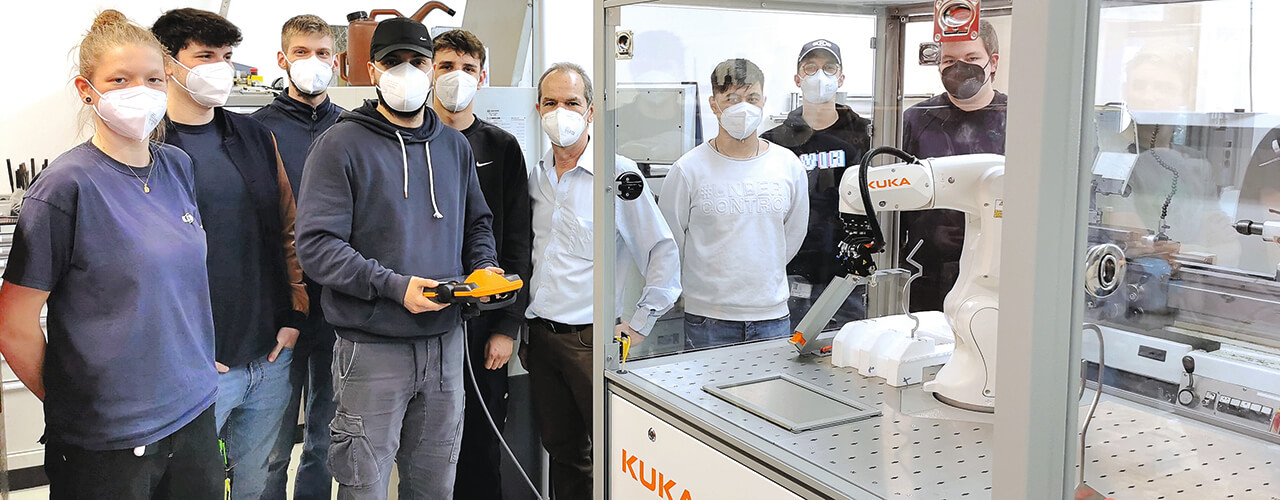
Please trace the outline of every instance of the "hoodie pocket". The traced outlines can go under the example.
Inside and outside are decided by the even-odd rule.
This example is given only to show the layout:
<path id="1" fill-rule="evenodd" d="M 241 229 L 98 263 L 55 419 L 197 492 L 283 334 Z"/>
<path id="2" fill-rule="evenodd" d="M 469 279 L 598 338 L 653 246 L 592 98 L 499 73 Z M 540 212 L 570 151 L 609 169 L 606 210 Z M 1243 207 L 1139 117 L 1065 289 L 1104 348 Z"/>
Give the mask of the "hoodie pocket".
<path id="1" fill-rule="evenodd" d="M 330 426 L 331 440 L 327 464 L 335 479 L 342 485 L 358 488 L 376 484 L 380 478 L 379 468 L 373 448 L 365 432 L 362 418 L 342 411 L 337 411 Z"/>
<path id="2" fill-rule="evenodd" d="M 332 305 L 325 310 L 325 320 L 330 324 L 337 327 L 359 329 L 368 325 L 373 321 L 379 308 L 379 303 L 391 301 L 378 297 L 371 300 L 365 300 L 336 292 L 332 292 Z"/>

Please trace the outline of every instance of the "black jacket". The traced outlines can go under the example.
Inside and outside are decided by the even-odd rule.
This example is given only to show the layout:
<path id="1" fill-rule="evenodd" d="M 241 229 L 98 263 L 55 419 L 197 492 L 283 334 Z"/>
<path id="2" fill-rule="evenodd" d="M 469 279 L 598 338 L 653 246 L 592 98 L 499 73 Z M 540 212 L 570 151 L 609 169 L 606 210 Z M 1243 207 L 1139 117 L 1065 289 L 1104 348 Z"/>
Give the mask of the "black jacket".
<path id="1" fill-rule="evenodd" d="M 788 274 L 803 276 L 814 285 L 826 285 L 834 277 L 843 274 L 841 265 L 836 258 L 837 243 L 843 238 L 843 227 L 839 217 L 839 186 L 842 176 L 848 167 L 856 166 L 870 147 L 870 121 L 860 116 L 847 106 L 837 105 L 837 121 L 823 130 L 814 130 L 804 120 L 801 108 L 797 108 L 790 113 L 784 123 L 764 133 L 761 137 L 789 149 L 798 156 L 805 165 L 808 178 L 810 197 L 809 229 L 800 250 L 788 266 Z"/>
<path id="2" fill-rule="evenodd" d="M 278 149 L 291 187 L 295 194 L 299 193 L 303 169 L 307 154 L 314 140 L 335 123 L 343 109 L 327 98 L 318 106 L 314 107 L 293 98 L 285 91 L 268 105 L 249 115 L 264 125 L 275 135 Z M 331 344 L 334 335 L 330 326 L 325 322 L 321 302 L 321 287 L 304 274 L 304 282 L 307 287 L 310 305 L 310 312 L 305 333 L 300 340 L 297 349 L 309 351 L 313 347 Z"/>
<path id="3" fill-rule="evenodd" d="M 532 258 L 531 205 L 528 184 L 528 172 L 524 155 L 518 140 L 508 132 L 477 117 L 472 125 L 462 132 L 470 144 L 475 158 L 477 174 L 482 191 L 493 215 L 492 227 L 499 263 L 505 272 L 518 274 L 528 284 L 531 277 Z M 515 303 L 502 309 L 483 313 L 469 325 L 471 332 L 483 337 L 496 333 L 515 338 L 521 325 L 525 324 L 524 313 L 528 303 L 528 289 L 521 290 Z"/>
<path id="4" fill-rule="evenodd" d="M 268 105 L 254 112 L 250 116 L 265 125 L 275 136 L 280 154 L 293 192 L 299 194 L 303 168 L 308 150 L 315 139 L 335 123 L 343 109 L 332 103 L 328 97 L 318 106 L 314 107 L 290 97 L 286 91 L 278 96 Z"/>
<path id="5" fill-rule="evenodd" d="M 295 248 L 294 233 L 295 201 L 272 134 L 261 124 L 248 116 L 215 108 L 214 122 L 223 141 L 223 147 L 242 177 L 252 200 L 263 235 L 278 235 L 278 238 L 263 238 L 263 255 L 271 257 L 262 265 L 269 275 L 276 276 L 274 289 L 277 327 L 301 328 L 309 310 L 309 302 Z M 183 145 L 174 123 L 166 116 L 165 123 L 165 142 L 182 149 Z M 237 298 L 233 291 L 211 290 L 214 300 L 233 300 Z M 238 365 L 244 356 L 253 354 L 246 351 L 220 361 L 233 366 Z M 268 341 L 274 346 L 274 335 Z"/>

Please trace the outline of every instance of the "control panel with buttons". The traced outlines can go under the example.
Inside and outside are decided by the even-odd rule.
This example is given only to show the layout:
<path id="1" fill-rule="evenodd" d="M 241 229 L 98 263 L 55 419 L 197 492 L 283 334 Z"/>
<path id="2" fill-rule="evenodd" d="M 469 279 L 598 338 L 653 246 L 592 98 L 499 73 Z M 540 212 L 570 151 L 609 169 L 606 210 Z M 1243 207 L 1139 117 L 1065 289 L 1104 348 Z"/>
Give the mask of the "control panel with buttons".
<path id="1" fill-rule="evenodd" d="M 1195 381 L 1190 385 L 1185 377 L 1180 387 L 1179 400 L 1180 406 L 1204 419 L 1262 433 L 1271 441 L 1280 443 L 1280 401 L 1280 396 L 1261 392 L 1253 389 L 1191 374 Z"/>

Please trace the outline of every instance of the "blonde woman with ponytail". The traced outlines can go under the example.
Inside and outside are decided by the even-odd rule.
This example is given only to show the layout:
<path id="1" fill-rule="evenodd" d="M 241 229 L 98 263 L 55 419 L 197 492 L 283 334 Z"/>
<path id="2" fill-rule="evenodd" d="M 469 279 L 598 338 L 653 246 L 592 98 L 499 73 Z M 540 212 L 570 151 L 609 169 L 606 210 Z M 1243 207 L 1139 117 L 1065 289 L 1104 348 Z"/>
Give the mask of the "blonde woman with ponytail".
<path id="1" fill-rule="evenodd" d="M 149 31 L 128 21 L 119 11 L 107 10 L 99 14 L 79 47 L 78 73 L 73 82 L 82 105 L 92 109 L 94 137 L 59 156 L 26 193 L 0 293 L 0 351 L 23 383 L 44 402 L 46 425 L 45 471 L 50 480 L 50 499 L 218 499 L 224 496 L 225 474 L 220 456 L 213 410 L 217 377 L 213 356 L 213 329 L 205 263 L 205 236 L 194 194 L 191 159 L 179 149 L 151 140 L 168 103 L 163 48 Z M 38 318 L 48 305 L 47 338 Z"/>

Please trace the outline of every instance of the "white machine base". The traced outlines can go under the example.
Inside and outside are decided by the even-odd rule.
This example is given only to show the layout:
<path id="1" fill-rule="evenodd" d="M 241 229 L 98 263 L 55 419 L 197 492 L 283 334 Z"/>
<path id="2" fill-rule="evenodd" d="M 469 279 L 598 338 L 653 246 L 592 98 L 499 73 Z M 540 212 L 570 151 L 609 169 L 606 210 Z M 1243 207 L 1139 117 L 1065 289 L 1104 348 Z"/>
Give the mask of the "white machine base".
<path id="1" fill-rule="evenodd" d="M 954 335 L 942 311 L 928 311 L 914 314 L 921 322 L 914 338 L 910 337 L 914 321 L 906 315 L 899 315 L 855 321 L 844 325 L 834 339 L 832 353 L 832 364 L 839 367 L 854 367 L 860 375 L 882 377 L 890 386 L 899 387 L 921 382 L 925 368 L 945 364 L 950 358 L 955 346 Z"/>

